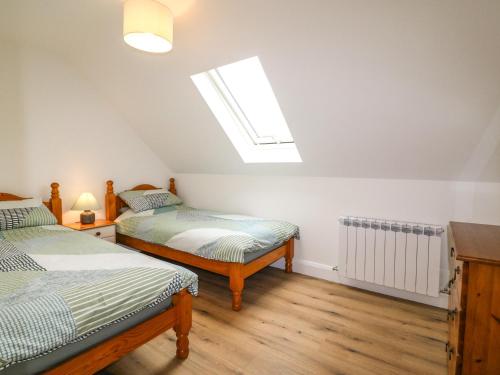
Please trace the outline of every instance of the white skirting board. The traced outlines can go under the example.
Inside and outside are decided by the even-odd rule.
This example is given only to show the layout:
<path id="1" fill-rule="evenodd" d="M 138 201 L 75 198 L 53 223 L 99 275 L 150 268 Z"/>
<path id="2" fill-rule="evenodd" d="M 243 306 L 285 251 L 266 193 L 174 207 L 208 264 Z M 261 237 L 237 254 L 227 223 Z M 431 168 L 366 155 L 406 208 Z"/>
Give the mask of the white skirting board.
<path id="1" fill-rule="evenodd" d="M 342 284 L 386 295 L 429 305 L 441 308 L 447 308 L 448 304 L 448 295 L 440 293 L 439 297 L 431 297 L 426 295 L 414 293 L 406 291 L 362 281 L 340 277 L 338 272 L 332 270 L 332 266 L 307 260 L 293 259 L 293 271 L 302 274 Z M 284 261 L 280 260 L 271 266 L 284 269 Z M 446 269 L 442 269 L 442 274 L 449 271 Z"/>

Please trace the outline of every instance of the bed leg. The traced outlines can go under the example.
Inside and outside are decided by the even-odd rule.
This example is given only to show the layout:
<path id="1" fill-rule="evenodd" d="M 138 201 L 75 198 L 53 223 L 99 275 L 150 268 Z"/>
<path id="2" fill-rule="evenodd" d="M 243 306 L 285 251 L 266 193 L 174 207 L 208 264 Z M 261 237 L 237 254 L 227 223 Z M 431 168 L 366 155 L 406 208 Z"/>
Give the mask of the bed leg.
<path id="1" fill-rule="evenodd" d="M 287 273 L 291 273 L 292 271 L 292 263 L 294 255 L 294 238 L 291 238 L 287 243 L 285 258 L 285 272 Z"/>
<path id="2" fill-rule="evenodd" d="M 177 311 L 177 321 L 174 327 L 177 338 L 176 346 L 177 346 L 176 356 L 180 359 L 186 359 L 189 354 L 189 341 L 188 336 L 192 323 L 192 297 L 185 288 L 173 296 L 173 303 Z"/>
<path id="3" fill-rule="evenodd" d="M 242 303 L 242 294 L 244 286 L 244 279 L 242 273 L 242 264 L 238 263 L 233 263 L 230 268 L 230 273 L 229 277 L 230 281 L 230 287 L 232 294 L 232 309 L 235 311 L 240 311 Z"/>

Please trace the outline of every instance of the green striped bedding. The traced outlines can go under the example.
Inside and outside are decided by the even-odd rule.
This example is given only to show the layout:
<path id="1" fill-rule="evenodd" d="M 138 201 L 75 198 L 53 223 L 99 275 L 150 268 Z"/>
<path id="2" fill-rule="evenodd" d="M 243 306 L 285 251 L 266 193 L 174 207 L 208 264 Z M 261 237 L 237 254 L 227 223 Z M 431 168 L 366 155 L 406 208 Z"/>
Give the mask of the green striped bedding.
<path id="1" fill-rule="evenodd" d="M 285 222 L 241 215 L 228 214 L 212 211 L 195 209 L 181 205 L 175 205 L 134 213 L 131 209 L 125 212 L 117 218 L 117 231 L 122 234 L 152 243 L 164 245 L 174 249 L 185 251 L 206 258 L 220 261 L 244 263 L 245 254 L 266 249 L 271 249 L 283 243 L 292 237 L 299 238 L 299 226 Z"/>
<path id="2" fill-rule="evenodd" d="M 42 356 L 64 345 L 81 340 L 107 326 L 114 324 L 163 301 L 183 288 L 197 295 L 197 275 L 185 269 L 95 238 L 86 234 L 55 225 L 48 225 L 0 231 L 0 371 L 12 364 Z"/>

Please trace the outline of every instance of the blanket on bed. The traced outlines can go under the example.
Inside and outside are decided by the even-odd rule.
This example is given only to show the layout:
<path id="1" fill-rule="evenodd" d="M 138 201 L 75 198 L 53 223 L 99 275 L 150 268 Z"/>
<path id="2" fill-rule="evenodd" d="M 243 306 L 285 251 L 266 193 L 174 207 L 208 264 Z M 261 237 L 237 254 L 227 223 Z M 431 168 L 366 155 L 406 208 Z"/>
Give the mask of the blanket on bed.
<path id="1" fill-rule="evenodd" d="M 205 258 L 222 261 L 244 263 L 244 257 L 245 253 L 277 247 L 292 237 L 299 238 L 299 230 L 298 226 L 282 221 L 272 220 L 248 216 L 228 214 L 212 211 L 195 209 L 180 205 L 176 205 L 135 213 L 131 210 L 126 211 L 116 220 L 118 223 L 117 232 L 152 243 L 164 245 L 174 249 L 185 251 Z"/>
<path id="2" fill-rule="evenodd" d="M 113 324 L 162 301 L 184 288 L 193 294 L 197 294 L 197 276 L 186 269 L 128 250 L 116 245 L 61 226 L 51 225 L 0 231 L 0 370 L 11 364 L 40 356 L 66 344 L 80 340 L 108 325 Z"/>

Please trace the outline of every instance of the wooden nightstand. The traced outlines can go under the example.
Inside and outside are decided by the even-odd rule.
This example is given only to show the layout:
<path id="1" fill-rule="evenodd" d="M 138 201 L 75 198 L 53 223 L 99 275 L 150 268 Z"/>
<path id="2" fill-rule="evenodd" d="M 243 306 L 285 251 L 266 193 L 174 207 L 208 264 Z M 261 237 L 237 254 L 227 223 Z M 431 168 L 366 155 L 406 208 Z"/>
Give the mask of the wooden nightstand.
<path id="1" fill-rule="evenodd" d="M 95 220 L 95 224 L 81 224 L 80 222 L 69 224 L 63 225 L 74 230 L 81 231 L 85 233 L 104 240 L 111 242 L 116 243 L 116 229 L 114 221 L 102 220 Z"/>

